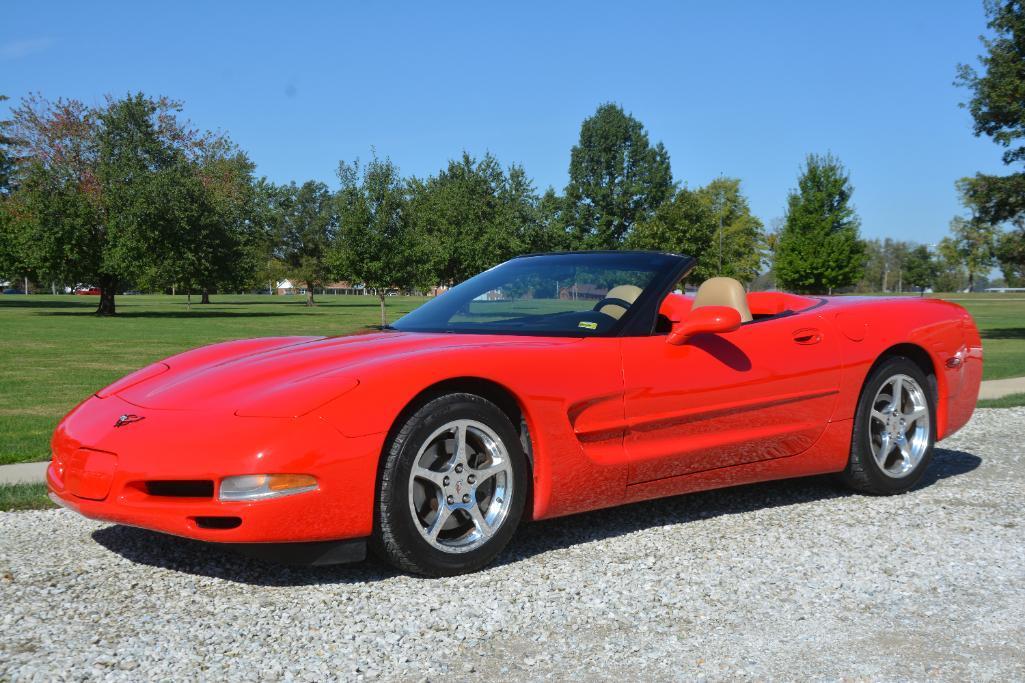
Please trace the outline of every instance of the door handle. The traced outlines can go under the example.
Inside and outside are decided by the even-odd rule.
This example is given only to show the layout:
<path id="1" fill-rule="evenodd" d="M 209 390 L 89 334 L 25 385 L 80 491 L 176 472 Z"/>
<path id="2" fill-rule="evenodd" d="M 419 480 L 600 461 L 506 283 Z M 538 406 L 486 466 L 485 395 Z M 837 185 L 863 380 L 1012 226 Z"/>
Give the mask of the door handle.
<path id="1" fill-rule="evenodd" d="M 811 345 L 819 343 L 822 339 L 822 334 L 818 329 L 810 328 L 797 330 L 793 334 L 793 340 L 797 343 L 803 345 Z"/>

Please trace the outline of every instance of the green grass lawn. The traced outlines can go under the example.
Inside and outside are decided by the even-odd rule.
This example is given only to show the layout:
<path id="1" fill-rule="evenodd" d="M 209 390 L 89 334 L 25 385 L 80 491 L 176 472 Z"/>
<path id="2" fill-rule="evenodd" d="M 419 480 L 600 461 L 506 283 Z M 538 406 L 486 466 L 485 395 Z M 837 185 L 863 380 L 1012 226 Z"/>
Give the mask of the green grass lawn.
<path id="1" fill-rule="evenodd" d="M 4 295 L 0 297 L 0 464 L 48 459 L 49 438 L 58 420 L 82 399 L 130 371 L 180 351 L 210 343 L 240 338 L 282 335 L 330 335 L 352 333 L 379 324 L 379 305 L 375 296 L 318 295 L 317 306 L 306 308 L 303 296 L 213 296 L 211 305 L 194 304 L 187 312 L 184 297 L 138 295 L 117 297 L 117 317 L 99 318 L 93 314 L 98 297 L 84 296 Z M 413 297 L 389 297 L 387 301 L 389 321 L 411 310 L 425 300 Z"/>
<path id="2" fill-rule="evenodd" d="M 315 308 L 304 307 L 302 297 L 252 296 L 214 296 L 211 305 L 195 304 L 186 312 L 184 296 L 118 296 L 118 317 L 100 319 L 93 315 L 97 297 L 0 295 L 0 464 L 47 459 L 50 434 L 60 417 L 79 401 L 128 372 L 159 359 L 193 347 L 229 339 L 279 335 L 334 335 L 364 330 L 378 324 L 378 305 L 375 297 L 322 295 Z M 976 294 L 948 296 L 969 309 L 983 333 L 986 360 L 985 379 L 1025 376 L 1025 296 Z M 388 297 L 389 321 L 419 305 L 425 299 L 408 297 Z"/>
<path id="3" fill-rule="evenodd" d="M 973 317 L 982 334 L 984 351 L 984 379 L 996 379 L 1025 376 L 1025 297 L 1020 294 L 996 294 L 974 293 L 941 296 L 965 307 Z"/>
<path id="4" fill-rule="evenodd" d="M 44 509 L 56 507 L 48 497 L 46 483 L 28 483 L 26 484 L 0 484 L 0 511 Z"/>

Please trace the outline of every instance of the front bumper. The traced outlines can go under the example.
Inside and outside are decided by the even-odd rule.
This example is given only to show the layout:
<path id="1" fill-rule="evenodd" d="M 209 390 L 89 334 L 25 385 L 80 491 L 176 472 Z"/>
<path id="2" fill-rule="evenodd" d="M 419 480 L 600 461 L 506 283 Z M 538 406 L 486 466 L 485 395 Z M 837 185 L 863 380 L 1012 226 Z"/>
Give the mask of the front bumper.
<path id="1" fill-rule="evenodd" d="M 358 548 L 372 530 L 374 485 L 383 434 L 348 439 L 318 417 L 291 419 L 238 418 L 232 415 L 202 418 L 187 411 L 145 411 L 145 420 L 122 428 L 113 428 L 118 413 L 141 410 L 114 397 L 88 400 L 64 419 L 55 433 L 52 444 L 54 456 L 46 475 L 53 501 L 92 519 L 144 528 L 203 541 L 234 544 L 316 543 L 355 540 L 346 556 L 362 556 Z M 263 473 L 307 473 L 317 477 L 318 490 L 265 500 L 222 502 L 216 497 L 220 481 L 225 476 Z M 199 481 L 213 484 L 205 495 L 154 495 L 149 482 Z M 309 547 L 314 563 L 327 547 Z"/>

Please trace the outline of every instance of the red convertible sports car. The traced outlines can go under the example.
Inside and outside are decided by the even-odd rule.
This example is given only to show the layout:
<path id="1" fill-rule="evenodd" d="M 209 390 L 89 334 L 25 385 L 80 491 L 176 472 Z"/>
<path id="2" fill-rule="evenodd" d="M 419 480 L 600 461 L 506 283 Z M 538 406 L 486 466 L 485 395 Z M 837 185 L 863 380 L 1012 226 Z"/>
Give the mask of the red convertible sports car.
<path id="1" fill-rule="evenodd" d="M 54 500 L 89 517 L 194 538 L 321 564 L 362 559 L 369 545 L 399 568 L 432 576 L 475 570 L 496 557 L 524 519 L 544 519 L 635 501 L 751 482 L 834 472 L 855 490 L 873 494 L 901 493 L 915 485 L 930 462 L 934 443 L 962 427 L 973 413 L 982 373 L 981 339 L 971 317 L 955 303 L 913 298 L 824 298 L 775 292 L 746 293 L 736 280 L 712 277 L 690 298 L 678 288 L 695 262 L 687 256 L 645 252 L 573 252 L 518 257 L 460 284 L 377 333 L 342 337 L 286 337 L 232 341 L 192 350 L 141 369 L 93 395 L 68 414 L 54 433 L 48 479 Z"/>

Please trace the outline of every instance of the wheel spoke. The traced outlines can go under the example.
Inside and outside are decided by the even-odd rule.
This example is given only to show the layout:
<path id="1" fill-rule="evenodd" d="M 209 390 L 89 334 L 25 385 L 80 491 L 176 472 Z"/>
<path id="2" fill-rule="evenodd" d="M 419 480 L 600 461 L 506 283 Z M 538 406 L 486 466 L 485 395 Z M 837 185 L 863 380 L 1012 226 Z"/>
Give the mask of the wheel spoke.
<path id="1" fill-rule="evenodd" d="M 436 541 L 439 533 L 447 522 L 452 513 L 452 511 L 446 505 L 442 504 L 438 508 L 438 513 L 435 520 L 426 531 L 428 539 L 432 541 Z"/>
<path id="2" fill-rule="evenodd" d="M 467 456 L 467 426 L 465 422 L 459 422 L 456 428 L 455 439 L 454 459 L 456 463 L 465 463 Z"/>
<path id="3" fill-rule="evenodd" d="M 894 379 L 893 398 L 893 407 L 898 411 L 902 410 L 904 394 L 905 389 L 903 376 L 899 376 Z"/>
<path id="4" fill-rule="evenodd" d="M 928 413 L 928 409 L 924 407 L 916 407 L 910 412 L 904 415 L 908 426 L 910 426 L 927 415 Z"/>
<path id="5" fill-rule="evenodd" d="M 501 473 L 506 473 L 510 471 L 510 467 L 508 461 L 504 458 L 494 461 L 486 467 L 480 468 L 476 468 L 473 470 L 476 475 L 476 486 L 479 487 L 487 480 Z"/>
<path id="6" fill-rule="evenodd" d="M 413 467 L 413 477 L 431 482 L 434 486 L 440 490 L 443 486 L 444 473 L 435 471 L 418 465 Z"/>
<path id="7" fill-rule="evenodd" d="M 906 466 L 910 466 L 914 464 L 912 457 L 912 452 L 909 441 L 903 437 L 896 442 L 902 458 Z"/>
<path id="8" fill-rule="evenodd" d="M 874 409 L 871 412 L 871 417 L 885 424 L 887 419 L 885 415 L 878 410 Z"/>
<path id="9" fill-rule="evenodd" d="M 873 447 L 874 455 L 877 462 L 881 468 L 885 469 L 887 459 L 894 445 L 892 440 L 888 433 L 884 432 L 881 436 L 881 441 L 878 448 Z"/>
<path id="10" fill-rule="evenodd" d="M 476 528 L 483 538 L 489 538 L 492 534 L 492 528 L 487 522 L 478 504 L 474 504 L 468 510 L 471 518 Z"/>

